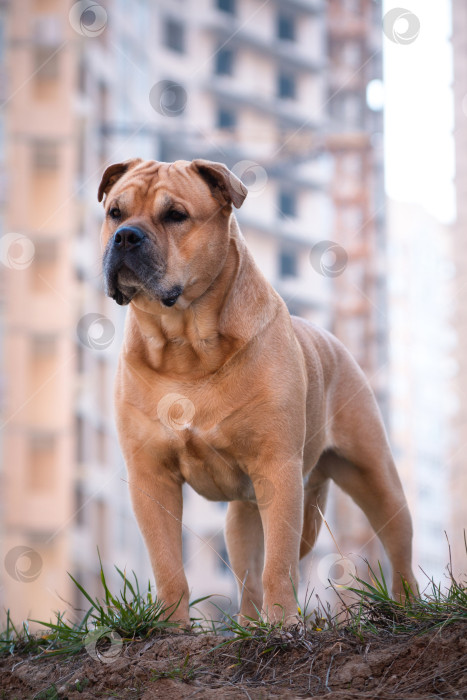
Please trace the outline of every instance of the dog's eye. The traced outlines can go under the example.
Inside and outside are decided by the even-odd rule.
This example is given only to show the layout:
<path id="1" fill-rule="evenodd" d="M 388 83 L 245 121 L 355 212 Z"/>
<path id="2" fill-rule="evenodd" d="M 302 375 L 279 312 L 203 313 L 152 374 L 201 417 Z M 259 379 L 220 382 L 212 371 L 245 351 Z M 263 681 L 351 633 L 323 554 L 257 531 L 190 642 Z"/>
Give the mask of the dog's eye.
<path id="1" fill-rule="evenodd" d="M 172 209 L 167 212 L 164 216 L 165 221 L 170 222 L 181 222 L 187 219 L 188 215 L 184 212 L 178 210 Z"/>
<path id="2" fill-rule="evenodd" d="M 109 215 L 112 219 L 116 220 L 121 218 L 121 213 L 118 207 L 112 207 L 109 211 Z"/>

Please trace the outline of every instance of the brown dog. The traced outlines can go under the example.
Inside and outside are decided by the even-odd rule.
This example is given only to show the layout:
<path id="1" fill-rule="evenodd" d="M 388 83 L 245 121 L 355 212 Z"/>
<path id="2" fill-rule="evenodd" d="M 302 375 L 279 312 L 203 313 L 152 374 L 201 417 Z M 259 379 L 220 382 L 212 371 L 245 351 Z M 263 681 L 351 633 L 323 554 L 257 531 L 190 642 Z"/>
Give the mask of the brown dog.
<path id="1" fill-rule="evenodd" d="M 291 579 L 297 588 L 299 558 L 309 552 L 316 539 L 330 478 L 346 491 L 364 511 L 387 551 L 393 570 L 393 595 L 402 594 L 401 576 L 415 588 L 411 565 L 412 521 L 375 400 L 363 373 L 338 339 L 302 319 L 290 316 L 285 304 L 262 275 L 250 255 L 231 210 L 240 207 L 248 191 L 225 165 L 201 160 L 166 163 L 136 159 L 107 167 L 99 188 L 99 202 L 106 194 L 103 230 L 105 291 L 120 304 L 129 304 L 115 393 L 119 437 L 128 469 L 132 503 L 151 558 L 159 597 L 171 606 L 179 603 L 175 617 L 189 624 L 188 587 L 182 560 L 182 486 L 185 481 L 209 500 L 229 501 L 226 530 L 229 557 L 242 594 L 241 615 L 255 617 L 257 608 L 273 619 L 293 620 L 297 610 Z"/>

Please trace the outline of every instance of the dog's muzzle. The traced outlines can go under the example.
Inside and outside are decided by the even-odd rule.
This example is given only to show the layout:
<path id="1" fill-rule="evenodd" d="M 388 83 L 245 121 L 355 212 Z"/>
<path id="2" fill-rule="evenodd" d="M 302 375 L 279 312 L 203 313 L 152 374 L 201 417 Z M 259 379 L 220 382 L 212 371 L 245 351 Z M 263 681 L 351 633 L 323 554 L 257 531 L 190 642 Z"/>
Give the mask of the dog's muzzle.
<path id="1" fill-rule="evenodd" d="M 104 253 L 103 266 L 107 295 L 114 299 L 119 305 L 127 305 L 137 293 L 142 293 L 153 299 L 159 299 L 165 306 L 169 307 L 174 305 L 183 291 L 182 287 L 177 285 L 167 288 L 162 282 L 166 269 L 159 247 L 144 230 L 137 226 L 123 225 L 116 230 L 113 236 L 108 242 Z"/>

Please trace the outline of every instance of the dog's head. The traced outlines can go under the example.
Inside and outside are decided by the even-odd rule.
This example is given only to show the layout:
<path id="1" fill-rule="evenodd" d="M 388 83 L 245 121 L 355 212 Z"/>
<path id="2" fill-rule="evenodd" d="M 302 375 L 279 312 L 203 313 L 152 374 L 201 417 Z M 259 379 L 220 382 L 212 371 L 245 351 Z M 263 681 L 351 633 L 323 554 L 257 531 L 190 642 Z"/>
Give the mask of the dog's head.
<path id="1" fill-rule="evenodd" d="M 169 308 L 182 299 L 187 303 L 203 294 L 220 272 L 227 255 L 229 235 L 229 221 L 233 206 L 240 207 L 248 193 L 245 186 L 224 164 L 201 160 L 166 163 L 134 159 L 109 166 L 104 172 L 98 191 L 98 201 L 104 198 L 105 220 L 102 227 L 102 240 L 104 248 L 103 265 L 106 293 L 121 305 L 127 304 L 138 295 L 160 302 Z"/>

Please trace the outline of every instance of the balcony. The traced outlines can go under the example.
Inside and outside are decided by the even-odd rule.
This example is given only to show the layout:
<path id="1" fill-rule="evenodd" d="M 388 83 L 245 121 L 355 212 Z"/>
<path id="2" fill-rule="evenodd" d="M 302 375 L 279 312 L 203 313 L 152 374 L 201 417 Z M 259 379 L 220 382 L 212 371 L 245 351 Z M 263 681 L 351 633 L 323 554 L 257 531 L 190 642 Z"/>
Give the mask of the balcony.
<path id="1" fill-rule="evenodd" d="M 253 109 L 279 121 L 281 126 L 302 128 L 306 130 L 318 130 L 318 123 L 310 118 L 309 113 L 305 111 L 302 103 L 298 100 L 283 100 L 271 97 L 267 98 L 257 94 L 246 93 L 242 88 L 242 84 L 231 79 L 214 76 L 204 86 L 205 90 L 213 94 L 227 106 L 234 108 L 240 107 Z"/>
<path id="2" fill-rule="evenodd" d="M 319 239 L 311 229 L 310 225 L 302 219 L 297 221 L 283 220 L 266 221 L 261 217 L 260 210 L 257 217 L 253 214 L 247 215 L 240 209 L 236 214 L 240 227 L 245 232 L 250 230 L 281 241 L 286 241 L 299 246 L 306 246 L 311 248 Z"/>
<path id="3" fill-rule="evenodd" d="M 269 58 L 280 62 L 283 67 L 295 70 L 320 73 L 324 67 L 323 61 L 311 55 L 310 46 L 306 46 L 301 43 L 281 40 L 273 35 L 267 38 L 249 29 L 250 24 L 238 20 L 230 15 L 225 16 L 220 12 L 211 11 L 202 17 L 200 23 L 202 27 L 216 34 L 219 43 L 223 45 L 228 43 L 232 47 L 240 47 L 253 49 L 263 54 Z M 296 4 L 294 1 L 288 4 Z"/>

